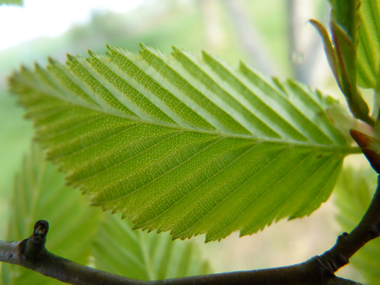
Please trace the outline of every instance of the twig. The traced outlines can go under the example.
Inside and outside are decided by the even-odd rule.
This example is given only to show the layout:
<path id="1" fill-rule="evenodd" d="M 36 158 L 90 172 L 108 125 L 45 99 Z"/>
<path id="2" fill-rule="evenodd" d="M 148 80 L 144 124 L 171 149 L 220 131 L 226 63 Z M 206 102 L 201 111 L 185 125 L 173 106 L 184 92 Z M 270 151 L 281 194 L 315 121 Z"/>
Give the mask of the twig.
<path id="1" fill-rule="evenodd" d="M 66 283 L 79 285 L 100 284 L 114 285 L 137 284 L 149 284 L 148 282 L 127 278 L 89 267 L 81 265 L 48 252 L 45 246 L 49 226 L 46 221 L 40 220 L 35 223 L 33 234 L 29 238 L 19 242 L 0 242 L 0 261 L 22 266 Z"/>
<path id="2" fill-rule="evenodd" d="M 120 276 L 81 265 L 48 252 L 45 247 L 46 237 L 49 227 L 47 221 L 39 221 L 35 224 L 33 233 L 31 237 L 20 242 L 6 242 L 0 241 L 0 261 L 22 266 L 48 276 L 70 284 L 85 285 L 90 284 L 94 285 L 101 284 L 116 285 L 121 284 L 168 285 L 197 284 L 301 284 L 361 284 L 350 280 L 336 277 L 334 273 L 349 262 L 349 258 L 366 243 L 380 235 L 380 188 L 379 186 L 366 213 L 360 223 L 350 234 L 345 233 L 339 237 L 334 247 L 320 256 L 316 256 L 303 263 L 286 267 L 258 270 L 226 273 L 151 281 L 143 281 Z"/>
<path id="3" fill-rule="evenodd" d="M 350 258 L 362 247 L 368 242 L 380 236 L 380 176 L 378 176 L 378 186 L 370 205 L 367 210 L 367 211 L 360 222 L 350 234 L 345 233 L 339 237 L 336 244 L 333 248 L 321 255 L 321 258 L 331 267 L 331 271 L 334 272 L 343 266 L 347 264 Z"/>
<path id="4" fill-rule="evenodd" d="M 154 285 L 211 284 L 326 284 L 361 284 L 350 280 L 336 277 L 334 273 L 340 268 L 348 263 L 350 258 L 369 241 L 380 236 L 380 175 L 378 181 L 378 186 L 371 203 L 367 211 L 360 222 L 351 233 L 343 233 L 332 248 L 320 256 L 316 256 L 305 262 L 291 266 L 259 270 L 234 272 L 151 281 L 143 281 L 120 276 L 78 264 L 48 252 L 45 246 L 49 226 L 47 222 L 40 220 L 35 224 L 33 233 L 29 238 L 19 242 L 8 242 L 0 241 L 0 261 L 18 265 L 70 284 L 83 285 L 91 284 L 95 285 L 99 284 L 117 285 L 121 284 Z"/>

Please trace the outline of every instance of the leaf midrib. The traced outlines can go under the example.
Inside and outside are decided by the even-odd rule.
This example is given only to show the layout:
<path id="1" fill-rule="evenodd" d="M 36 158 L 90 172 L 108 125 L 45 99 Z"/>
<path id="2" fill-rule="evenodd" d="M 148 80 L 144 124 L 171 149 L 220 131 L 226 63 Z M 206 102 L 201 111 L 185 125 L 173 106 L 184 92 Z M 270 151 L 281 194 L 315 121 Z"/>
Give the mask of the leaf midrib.
<path id="1" fill-rule="evenodd" d="M 60 96 L 55 96 L 49 95 L 56 93 L 56 90 L 52 90 L 50 86 L 44 85 L 45 88 L 41 88 L 41 85 L 35 84 L 29 80 L 25 80 L 22 76 L 18 76 L 19 80 L 24 82 L 24 84 L 41 91 L 43 95 L 60 100 L 75 106 L 79 106 L 85 108 L 104 114 L 124 119 L 138 123 L 174 129 L 185 132 L 198 133 L 227 138 L 250 140 L 260 143 L 272 143 L 285 144 L 291 146 L 298 146 L 331 151 L 332 152 L 347 154 L 361 153 L 360 148 L 356 147 L 348 146 L 330 145 L 317 143 L 309 141 L 304 142 L 286 139 L 266 138 L 258 138 L 253 135 L 239 134 L 224 132 L 218 130 L 214 131 L 210 130 L 206 130 L 188 126 L 185 127 L 160 121 L 150 120 L 145 120 L 141 118 L 127 115 L 120 112 L 111 112 L 110 108 L 107 111 L 99 107 L 87 103 L 81 100 L 70 100 L 75 97 L 75 94 L 70 94 L 70 96 L 63 98 Z M 64 91 L 71 93 L 68 89 Z"/>

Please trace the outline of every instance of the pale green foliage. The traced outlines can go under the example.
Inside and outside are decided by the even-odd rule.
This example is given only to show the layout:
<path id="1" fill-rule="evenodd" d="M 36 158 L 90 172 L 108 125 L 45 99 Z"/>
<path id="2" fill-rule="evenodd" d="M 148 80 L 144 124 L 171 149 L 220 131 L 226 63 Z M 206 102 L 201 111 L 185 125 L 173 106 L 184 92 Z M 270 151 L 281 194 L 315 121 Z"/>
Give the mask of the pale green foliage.
<path id="1" fill-rule="evenodd" d="M 59 165 L 68 175 L 68 182 L 92 197 L 93 204 L 103 208 L 122 212 L 124 216 L 132 218 L 137 228 L 162 231 L 170 230 L 174 238 L 185 238 L 205 233 L 207 241 L 220 239 L 239 229 L 242 235 L 251 234 L 284 217 L 296 218 L 309 214 L 328 198 L 335 183 L 344 156 L 358 150 L 349 146 L 342 134 L 333 127 L 324 110 L 336 102 L 293 81 L 282 82 L 262 76 L 242 63 L 238 71 L 205 52 L 201 59 L 176 48 L 170 57 L 143 45 L 139 55 L 117 48 L 109 48 L 108 57 L 92 54 L 88 60 L 70 56 L 66 66 L 52 60 L 46 70 L 36 65 L 35 71 L 24 68 L 10 79 L 12 92 L 18 94 L 30 117 L 34 120 L 38 139 L 48 150 L 48 157 Z"/>
<path id="2" fill-rule="evenodd" d="M 21 6 L 23 5 L 23 1 L 21 0 L 0 0 L 0 6 L 4 4 L 5 5 L 12 5 Z"/>
<path id="3" fill-rule="evenodd" d="M 208 263 L 201 260 L 198 248 L 192 241 L 172 241 L 169 233 L 165 233 L 158 235 L 153 233 L 149 234 L 141 231 L 132 230 L 132 223 L 120 219 L 120 215 L 114 215 L 106 214 L 100 225 L 99 232 L 94 242 L 94 254 L 96 267 L 115 274 L 124 275 L 128 272 L 128 277 L 144 280 L 155 280 L 198 275 L 202 275 L 211 273 Z"/>
<path id="4" fill-rule="evenodd" d="M 19 241 L 29 237 L 32 233 L 34 224 L 39 219 L 49 220 L 50 228 L 46 246 L 49 251 L 82 264 L 86 264 L 91 254 L 91 242 L 96 234 L 99 211 L 85 206 L 86 202 L 72 189 L 64 185 L 64 177 L 49 163 L 45 159 L 40 149 L 35 144 L 29 156 L 25 157 L 21 173 L 16 177 L 11 210 L 11 216 L 8 231 L 7 240 Z M 3 263 L 1 275 L 5 285 L 12 284 L 62 284 L 60 282 L 19 266 Z"/>
<path id="5" fill-rule="evenodd" d="M 344 231 L 351 232 L 360 221 L 367 209 L 370 203 L 377 186 L 377 175 L 372 169 L 360 170 L 349 168 L 342 171 L 342 175 L 338 181 L 335 192 L 336 196 L 335 203 L 339 209 L 339 213 L 337 219 L 341 225 Z M 368 281 L 364 284 L 373 285 L 380 284 L 380 258 L 380 239 L 375 239 L 368 243 L 362 248 L 350 259 L 350 263 L 357 267 L 366 279 Z"/>
<path id="6" fill-rule="evenodd" d="M 9 225 L 8 240 L 23 240 L 31 235 L 34 223 L 39 219 L 47 219 L 50 225 L 46 247 L 50 252 L 82 264 L 90 264 L 99 269 L 138 279 L 149 280 L 180 277 L 210 273 L 208 263 L 201 260 L 199 251 L 195 244 L 191 242 L 184 243 L 172 242 L 170 234 L 154 235 L 144 232 L 132 231 L 131 221 L 122 220 L 117 216 L 107 213 L 103 214 L 97 209 L 86 206 L 87 202 L 78 192 L 64 185 L 64 177 L 51 163 L 46 161 L 42 152 L 37 145 L 33 145 L 31 152 L 24 160 L 22 171 L 16 178 L 13 196 L 11 219 Z M 18 284 L 63 284 L 58 281 L 22 267 L 2 263 L 1 281 L 3 285 Z"/>

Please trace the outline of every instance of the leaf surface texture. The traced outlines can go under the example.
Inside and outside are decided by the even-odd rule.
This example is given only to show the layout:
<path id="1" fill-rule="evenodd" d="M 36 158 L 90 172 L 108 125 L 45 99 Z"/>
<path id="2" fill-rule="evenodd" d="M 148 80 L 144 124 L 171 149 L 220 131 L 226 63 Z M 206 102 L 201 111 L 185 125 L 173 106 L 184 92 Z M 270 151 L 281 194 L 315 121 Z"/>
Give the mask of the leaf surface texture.
<path id="1" fill-rule="evenodd" d="M 33 230 L 34 223 L 39 219 L 46 219 L 50 225 L 46 247 L 52 253 L 85 265 L 89 264 L 96 268 L 131 278 L 143 280 L 152 280 L 174 278 L 212 273 L 209 264 L 202 259 L 198 246 L 192 241 L 173 241 L 168 233 L 160 234 L 133 231 L 131 221 L 121 220 L 119 215 L 103 214 L 97 209 L 88 207 L 86 199 L 77 191 L 64 185 L 64 175 L 57 170 L 51 163 L 44 160 L 44 154 L 37 144 L 33 144 L 30 152 L 25 158 L 22 170 L 16 177 L 13 195 L 12 210 L 8 231 L 8 240 L 20 241 L 30 236 Z M 50 285 L 63 283 L 22 267 L 3 263 L 0 273 L 2 284 L 7 285 L 42 284 Z"/>
<path id="2" fill-rule="evenodd" d="M 251 234 L 284 217 L 302 217 L 317 209 L 329 196 L 341 167 L 343 157 L 358 150 L 349 146 L 344 137 L 329 121 L 324 109 L 337 102 L 291 80 L 283 82 L 260 75 L 242 63 L 237 71 L 215 57 L 203 51 L 201 59 L 175 47 L 172 55 L 165 55 L 155 49 L 143 46 L 139 54 L 133 54 L 123 49 L 110 47 L 106 57 L 90 52 L 91 57 L 87 59 L 70 56 L 66 66 L 52 60 L 46 70 L 37 65 L 34 71 L 24 68 L 10 78 L 10 90 L 19 95 L 20 101 L 28 111 L 27 116 L 34 120 L 38 139 L 48 150 L 48 157 L 59 165 L 67 175 L 68 182 L 92 197 L 93 204 L 109 210 L 122 212 L 125 217 L 132 218 L 136 228 L 163 231 L 170 230 L 174 238 L 185 238 L 205 233 L 207 241 L 220 239 L 239 229 L 242 235 Z"/>

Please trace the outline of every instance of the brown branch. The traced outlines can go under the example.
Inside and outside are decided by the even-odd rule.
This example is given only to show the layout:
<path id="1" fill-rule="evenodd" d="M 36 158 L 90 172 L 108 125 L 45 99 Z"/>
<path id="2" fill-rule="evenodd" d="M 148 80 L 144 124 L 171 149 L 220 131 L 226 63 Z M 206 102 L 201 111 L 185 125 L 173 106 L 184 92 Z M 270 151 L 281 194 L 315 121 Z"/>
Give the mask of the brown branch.
<path id="1" fill-rule="evenodd" d="M 380 236 L 380 180 L 379 178 L 377 190 L 367 211 L 358 225 L 351 233 L 345 233 L 340 236 L 334 246 L 330 250 L 319 256 L 314 257 L 307 261 L 293 266 L 259 270 L 234 272 L 151 281 L 145 281 L 133 279 L 116 275 L 78 264 L 48 252 L 45 247 L 46 237 L 49 227 L 47 221 L 39 221 L 35 224 L 33 233 L 31 237 L 20 242 L 6 242 L 0 241 L 0 261 L 22 266 L 48 276 L 70 284 L 85 285 L 90 284 L 95 285 L 100 284 L 117 285 L 121 284 L 168 285 L 199 284 L 304 284 L 360 284 L 353 281 L 337 277 L 333 274 L 340 268 L 348 263 L 350 258 L 369 241 Z"/>
<path id="2" fill-rule="evenodd" d="M 120 276 L 81 265 L 48 252 L 45 247 L 46 237 L 48 230 L 48 223 L 45 221 L 39 221 L 35 224 L 33 233 L 31 237 L 20 242 L 0 242 L 0 261 L 22 266 L 48 276 L 70 284 L 86 285 L 91 284 L 95 285 L 102 284 L 116 285 L 121 284 L 168 285 L 197 284 L 307 284 L 360 284 L 355 282 L 335 277 L 334 272 L 341 266 L 347 263 L 349 258 L 352 254 L 369 240 L 376 236 L 372 231 L 358 234 L 356 232 L 363 232 L 362 228 L 368 229 L 373 227 L 363 226 L 359 225 L 352 233 L 354 237 L 351 242 L 350 235 L 343 235 L 344 238 L 340 237 L 336 245 L 329 251 L 319 257 L 315 257 L 303 263 L 291 266 L 269 269 L 225 273 L 152 281 L 143 281 Z M 369 215 L 377 209 L 369 211 Z M 349 244 L 356 241 L 356 245 Z M 349 250 L 356 247 L 355 251 Z"/>
<path id="3" fill-rule="evenodd" d="M 378 178 L 378 186 L 370 205 L 367 210 L 367 211 L 360 222 L 350 234 L 345 233 L 339 237 L 335 246 L 330 250 L 324 253 L 321 257 L 326 263 L 330 263 L 331 269 L 334 272 L 344 265 L 348 263 L 349 259 L 362 247 L 368 242 L 380 236 L 380 175 Z"/>
<path id="4" fill-rule="evenodd" d="M 48 252 L 45 247 L 46 237 L 49 227 L 46 221 L 41 220 L 36 222 L 33 233 L 29 238 L 19 242 L 0 242 L 0 261 L 22 266 L 66 283 L 79 285 L 100 284 L 114 285 L 137 284 L 151 284 L 146 281 L 142 281 L 112 274 L 89 267 L 81 265 Z"/>

